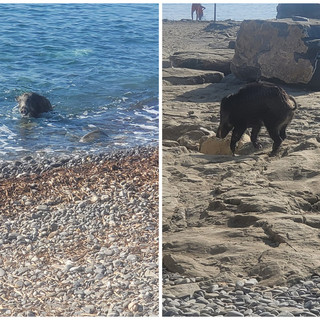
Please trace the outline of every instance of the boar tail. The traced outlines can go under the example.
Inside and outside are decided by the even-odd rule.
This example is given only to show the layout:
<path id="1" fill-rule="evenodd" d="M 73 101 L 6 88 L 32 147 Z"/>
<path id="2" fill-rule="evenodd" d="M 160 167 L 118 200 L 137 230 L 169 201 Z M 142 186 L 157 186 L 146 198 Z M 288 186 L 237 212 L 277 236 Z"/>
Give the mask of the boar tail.
<path id="1" fill-rule="evenodd" d="M 289 98 L 292 102 L 293 100 L 294 106 L 293 110 L 296 110 L 298 106 L 298 105 L 296 101 L 293 96 L 289 95 Z"/>

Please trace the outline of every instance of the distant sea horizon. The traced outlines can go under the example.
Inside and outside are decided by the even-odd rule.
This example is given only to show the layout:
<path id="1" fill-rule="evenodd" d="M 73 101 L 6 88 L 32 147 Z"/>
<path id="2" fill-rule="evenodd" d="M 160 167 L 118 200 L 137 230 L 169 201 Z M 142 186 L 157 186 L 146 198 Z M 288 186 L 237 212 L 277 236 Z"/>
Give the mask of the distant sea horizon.
<path id="1" fill-rule="evenodd" d="M 237 21 L 242 21 L 248 19 L 275 19 L 277 13 L 276 8 L 278 4 L 276 3 L 216 3 L 216 17 L 217 21 L 221 21 L 230 19 Z M 162 17 L 164 19 L 170 20 L 174 20 L 191 19 L 191 3 L 181 3 L 177 4 L 163 4 Z M 200 3 L 206 8 L 204 11 L 203 21 L 210 21 L 214 20 L 214 3 Z M 195 20 L 195 13 L 194 18 Z"/>

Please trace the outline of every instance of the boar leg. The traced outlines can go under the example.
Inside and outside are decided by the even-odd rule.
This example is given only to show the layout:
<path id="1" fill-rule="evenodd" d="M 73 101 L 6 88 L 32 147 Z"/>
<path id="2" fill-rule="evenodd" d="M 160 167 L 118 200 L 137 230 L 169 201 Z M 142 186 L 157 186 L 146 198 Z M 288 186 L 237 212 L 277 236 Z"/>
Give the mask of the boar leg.
<path id="1" fill-rule="evenodd" d="M 244 126 L 235 126 L 233 131 L 232 134 L 231 138 L 230 147 L 231 150 L 233 155 L 235 155 L 236 142 L 237 143 L 239 141 L 246 130 L 247 129 L 246 125 L 242 125 Z"/>
<path id="2" fill-rule="evenodd" d="M 282 139 L 282 141 L 286 139 L 287 135 L 286 137 L 286 129 L 288 125 L 289 125 L 293 118 L 293 112 L 289 114 L 280 127 L 281 127 L 280 130 L 280 136 Z"/>
<path id="3" fill-rule="evenodd" d="M 263 123 L 259 121 L 259 122 L 252 127 L 251 137 L 251 141 L 255 149 L 261 149 L 262 147 L 262 146 L 257 140 L 258 135 L 260 131 L 262 124 Z"/>
<path id="4" fill-rule="evenodd" d="M 287 125 L 284 125 L 280 130 L 280 136 L 282 139 L 282 141 L 286 139 L 287 135 L 286 137 L 286 132 L 285 131 L 287 127 Z"/>
<path id="5" fill-rule="evenodd" d="M 273 141 L 274 141 L 271 153 L 269 153 L 269 156 L 274 156 L 276 155 L 281 144 L 283 140 L 280 135 L 279 133 L 279 129 L 277 128 L 273 128 L 267 127 L 269 134 Z"/>

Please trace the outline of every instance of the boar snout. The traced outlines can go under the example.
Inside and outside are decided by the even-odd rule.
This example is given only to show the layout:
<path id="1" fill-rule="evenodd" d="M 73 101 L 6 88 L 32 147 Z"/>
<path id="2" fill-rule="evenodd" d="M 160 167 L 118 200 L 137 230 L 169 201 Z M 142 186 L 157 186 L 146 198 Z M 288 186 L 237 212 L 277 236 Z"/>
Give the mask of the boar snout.
<path id="1" fill-rule="evenodd" d="M 233 128 L 232 126 L 226 125 L 220 125 L 217 130 L 216 137 L 219 138 L 224 139 Z"/>
<path id="2" fill-rule="evenodd" d="M 27 109 L 24 105 L 23 107 L 20 107 L 19 110 L 22 115 L 27 115 L 28 113 L 28 107 Z"/>
<path id="3" fill-rule="evenodd" d="M 26 115 L 27 113 L 27 109 L 23 108 L 20 110 L 21 114 Z"/>
<path id="4" fill-rule="evenodd" d="M 217 130 L 216 137 L 218 138 L 222 138 L 221 133 L 221 127 L 219 126 Z"/>

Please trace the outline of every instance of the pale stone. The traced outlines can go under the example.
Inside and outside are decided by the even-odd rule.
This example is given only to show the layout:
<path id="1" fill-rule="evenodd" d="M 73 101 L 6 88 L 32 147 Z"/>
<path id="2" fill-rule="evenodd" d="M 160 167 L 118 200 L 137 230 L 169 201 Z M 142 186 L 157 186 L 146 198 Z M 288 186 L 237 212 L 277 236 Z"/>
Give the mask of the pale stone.
<path id="1" fill-rule="evenodd" d="M 171 295 L 177 298 L 189 297 L 193 296 L 194 292 L 200 290 L 200 288 L 198 284 L 194 283 L 190 283 L 186 284 L 181 284 L 173 286 L 169 288 L 163 287 L 164 295 Z"/>
<path id="2" fill-rule="evenodd" d="M 200 141 L 200 152 L 205 154 L 214 155 L 232 155 L 232 152 L 230 148 L 230 144 L 231 136 L 229 135 L 228 137 L 224 139 L 220 139 L 215 136 L 211 136 L 209 137 L 205 140 Z M 246 133 L 241 139 L 238 144 L 236 151 L 236 152 L 239 151 L 244 144 L 250 142 L 250 138 Z"/>

